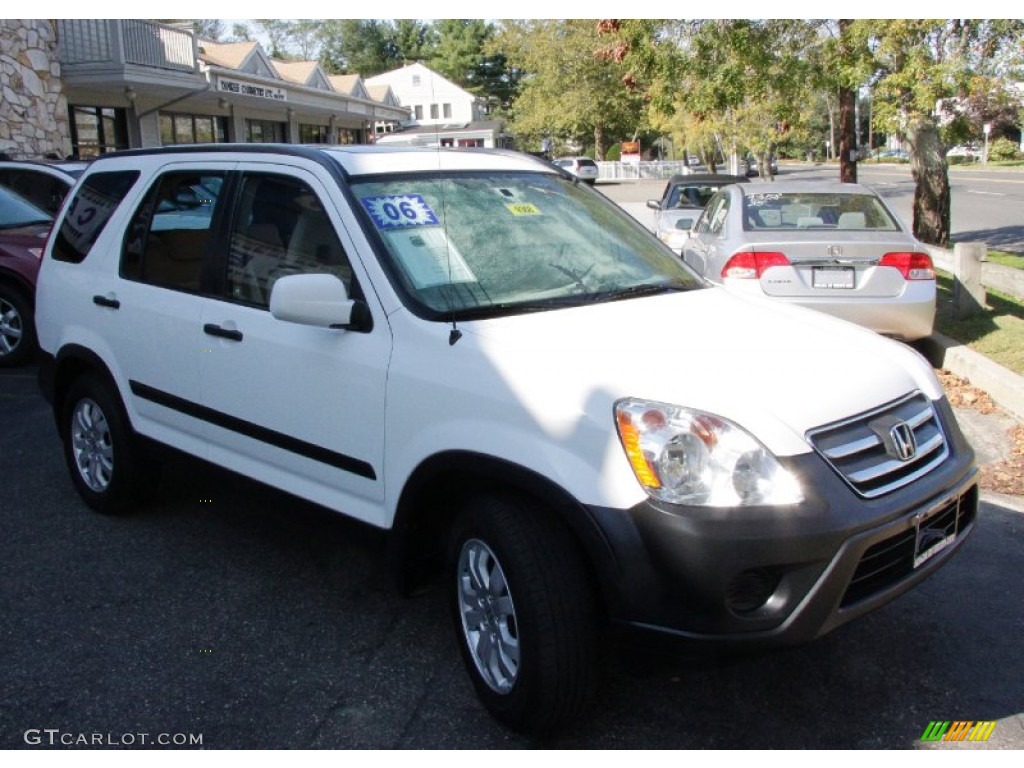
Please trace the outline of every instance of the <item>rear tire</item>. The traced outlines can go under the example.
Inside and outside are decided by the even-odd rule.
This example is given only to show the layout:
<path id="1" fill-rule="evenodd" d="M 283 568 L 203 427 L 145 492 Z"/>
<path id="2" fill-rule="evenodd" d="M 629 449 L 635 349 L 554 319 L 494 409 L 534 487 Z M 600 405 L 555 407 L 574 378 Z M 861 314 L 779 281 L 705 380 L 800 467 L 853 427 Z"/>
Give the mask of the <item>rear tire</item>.
<path id="1" fill-rule="evenodd" d="M 154 487 L 158 479 L 157 468 L 132 430 L 119 398 L 111 384 L 91 373 L 74 380 L 70 387 L 61 410 L 61 430 L 65 459 L 73 482 L 79 494 L 92 509 L 105 514 L 121 514 L 134 511 L 145 494 Z"/>
<path id="2" fill-rule="evenodd" d="M 488 496 L 473 501 L 455 524 L 452 540 L 449 581 L 455 631 L 465 665 L 479 698 L 495 718 L 511 728 L 534 735 L 546 735 L 580 715 L 593 693 L 597 678 L 598 638 L 594 596 L 577 545 L 560 521 L 522 497 Z"/>
<path id="3" fill-rule="evenodd" d="M 31 302 L 18 290 L 6 285 L 0 285 L 0 367 L 12 367 L 27 363 L 34 356 L 37 346 L 33 314 Z"/>

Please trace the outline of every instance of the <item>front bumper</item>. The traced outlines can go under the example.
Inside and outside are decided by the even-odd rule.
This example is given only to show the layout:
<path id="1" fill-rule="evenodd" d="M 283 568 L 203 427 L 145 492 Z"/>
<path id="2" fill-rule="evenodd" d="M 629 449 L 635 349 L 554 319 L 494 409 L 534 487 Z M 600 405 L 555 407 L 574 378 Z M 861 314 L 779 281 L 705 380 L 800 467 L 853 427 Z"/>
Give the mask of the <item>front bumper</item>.
<path id="1" fill-rule="evenodd" d="M 951 451 L 944 463 L 908 486 L 875 499 L 860 498 L 816 453 L 783 460 L 800 477 L 806 498 L 796 507 L 729 509 L 688 508 L 648 501 L 627 510 L 590 507 L 590 514 L 603 533 L 612 562 L 597 565 L 612 618 L 627 625 L 722 647 L 753 648 L 804 643 L 884 604 L 913 587 L 948 561 L 973 529 L 979 504 L 973 451 L 960 433 L 947 402 L 936 405 Z"/>

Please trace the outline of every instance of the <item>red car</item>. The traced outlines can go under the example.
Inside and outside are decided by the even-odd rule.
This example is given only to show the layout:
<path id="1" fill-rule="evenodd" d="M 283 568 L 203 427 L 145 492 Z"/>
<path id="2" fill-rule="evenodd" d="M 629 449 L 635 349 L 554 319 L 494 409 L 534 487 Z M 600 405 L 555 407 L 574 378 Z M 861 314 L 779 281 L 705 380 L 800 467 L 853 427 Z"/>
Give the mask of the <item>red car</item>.
<path id="1" fill-rule="evenodd" d="M 34 308 L 35 286 L 42 253 L 53 219 L 51 215 L 5 187 L 0 186 L 0 367 L 19 365 L 31 359 L 36 351 L 36 337 L 34 323 Z"/>

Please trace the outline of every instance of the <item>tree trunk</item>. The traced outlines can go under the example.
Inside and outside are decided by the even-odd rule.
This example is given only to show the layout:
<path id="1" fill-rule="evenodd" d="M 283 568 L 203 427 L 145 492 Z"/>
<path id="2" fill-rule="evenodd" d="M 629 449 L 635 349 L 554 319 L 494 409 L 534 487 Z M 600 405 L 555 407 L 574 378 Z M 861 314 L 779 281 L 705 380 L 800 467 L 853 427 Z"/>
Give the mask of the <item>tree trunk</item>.
<path id="1" fill-rule="evenodd" d="M 602 161 L 605 159 L 605 153 L 606 149 L 603 128 L 602 124 L 598 124 L 594 126 L 595 160 Z"/>
<path id="2" fill-rule="evenodd" d="M 857 169 L 856 162 L 851 159 L 851 153 L 856 147 L 856 129 L 855 122 L 856 90 L 844 86 L 839 88 L 840 128 L 839 146 L 840 166 L 840 181 L 846 183 L 857 183 Z"/>
<path id="3" fill-rule="evenodd" d="M 913 235 L 924 243 L 944 247 L 948 245 L 950 230 L 950 208 L 951 196 L 946 158 L 943 154 L 936 121 L 928 116 L 918 116 L 911 119 L 908 126 L 908 141 L 910 145 L 912 175 L 915 182 L 913 206 Z"/>

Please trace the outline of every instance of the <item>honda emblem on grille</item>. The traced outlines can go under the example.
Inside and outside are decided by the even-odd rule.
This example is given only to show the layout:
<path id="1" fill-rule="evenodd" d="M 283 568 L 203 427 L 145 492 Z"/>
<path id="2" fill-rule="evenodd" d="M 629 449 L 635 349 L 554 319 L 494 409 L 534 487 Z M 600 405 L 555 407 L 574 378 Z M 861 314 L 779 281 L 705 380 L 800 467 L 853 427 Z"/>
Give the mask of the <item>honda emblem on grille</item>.
<path id="1" fill-rule="evenodd" d="M 896 457 L 905 462 L 911 460 L 915 455 L 917 451 L 916 439 L 913 430 L 906 422 L 900 421 L 891 427 L 889 431 L 889 435 L 891 439 L 891 444 Z"/>

